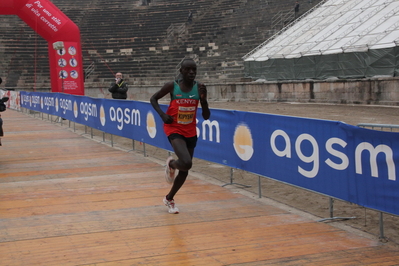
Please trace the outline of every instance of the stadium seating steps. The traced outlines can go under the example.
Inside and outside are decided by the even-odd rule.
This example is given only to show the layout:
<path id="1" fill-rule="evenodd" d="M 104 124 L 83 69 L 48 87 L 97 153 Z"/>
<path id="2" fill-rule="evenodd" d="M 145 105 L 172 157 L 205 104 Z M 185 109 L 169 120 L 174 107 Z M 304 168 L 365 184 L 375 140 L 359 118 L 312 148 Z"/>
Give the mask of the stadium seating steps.
<path id="1" fill-rule="evenodd" d="M 273 28 L 272 17 L 281 11 L 292 12 L 295 1 L 287 0 L 272 1 L 260 0 L 152 0 L 149 5 L 143 5 L 143 1 L 105 0 L 80 1 L 76 0 L 51 0 L 56 6 L 79 26 L 81 34 L 84 69 L 92 63 L 96 68 L 85 80 L 86 88 L 99 83 L 108 84 L 113 77 L 112 72 L 121 71 L 132 85 L 150 85 L 161 84 L 176 77 L 179 64 L 184 57 L 194 57 L 198 62 L 199 68 L 198 79 L 210 83 L 240 82 L 243 77 L 243 56 L 270 37 L 279 29 Z M 0 16 L 0 54 L 2 58 L 0 65 L 0 75 L 7 78 L 6 87 L 13 87 L 26 90 L 33 88 L 50 88 L 47 43 L 16 16 Z M 305 12 L 315 5 L 318 1 L 311 4 L 306 1 L 301 6 L 301 13 Z M 186 19 L 190 9 L 194 14 L 193 21 L 189 24 Z M 171 26 L 180 27 L 180 31 L 170 31 Z"/>

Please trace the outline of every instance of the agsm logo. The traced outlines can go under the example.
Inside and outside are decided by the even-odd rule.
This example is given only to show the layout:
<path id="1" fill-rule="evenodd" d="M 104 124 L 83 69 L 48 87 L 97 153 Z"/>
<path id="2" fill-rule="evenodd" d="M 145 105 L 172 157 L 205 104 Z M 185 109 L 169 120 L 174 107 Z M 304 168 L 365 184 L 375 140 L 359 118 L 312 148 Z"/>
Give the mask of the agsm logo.
<path id="1" fill-rule="evenodd" d="M 253 145 L 253 141 L 251 132 L 248 126 L 244 123 L 239 123 L 241 124 L 238 124 L 235 130 L 233 140 L 233 145 L 236 153 L 239 157 L 241 160 L 246 161 L 250 160 L 254 152 Z"/>
<path id="2" fill-rule="evenodd" d="M 151 138 L 155 138 L 157 132 L 156 127 L 155 119 L 153 114 L 150 110 L 147 114 L 146 125 L 147 123 L 147 130 L 148 134 Z"/>
<path id="3" fill-rule="evenodd" d="M 101 105 L 100 108 L 100 121 L 102 126 L 105 126 L 106 120 L 106 116 L 105 111 L 103 105 Z"/>

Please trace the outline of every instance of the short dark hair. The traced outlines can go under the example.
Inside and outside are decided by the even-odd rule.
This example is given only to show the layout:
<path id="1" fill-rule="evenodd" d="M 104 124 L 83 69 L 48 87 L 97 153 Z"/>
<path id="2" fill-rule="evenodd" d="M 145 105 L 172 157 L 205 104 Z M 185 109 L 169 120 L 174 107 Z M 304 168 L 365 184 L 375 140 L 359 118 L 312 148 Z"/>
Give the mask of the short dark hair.
<path id="1" fill-rule="evenodd" d="M 180 65 L 180 68 L 182 68 L 184 64 L 184 63 L 189 62 L 187 61 L 194 62 L 196 64 L 195 60 L 191 58 L 187 58 L 183 59 L 183 60 Z"/>

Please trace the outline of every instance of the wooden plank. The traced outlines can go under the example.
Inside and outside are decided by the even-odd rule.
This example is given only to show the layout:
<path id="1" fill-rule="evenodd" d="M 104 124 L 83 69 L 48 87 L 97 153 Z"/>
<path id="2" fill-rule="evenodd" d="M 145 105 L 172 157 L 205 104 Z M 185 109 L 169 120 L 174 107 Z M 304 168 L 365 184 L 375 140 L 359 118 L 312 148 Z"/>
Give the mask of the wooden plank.
<path id="1" fill-rule="evenodd" d="M 211 184 L 190 175 L 186 183 L 175 199 L 182 213 L 175 215 L 168 214 L 162 200 L 170 186 L 163 181 L 163 165 L 154 163 L 140 154 L 124 152 L 83 137 L 67 128 L 7 109 L 5 125 L 13 131 L 6 132 L 0 156 L 0 256 L 2 265 L 229 265 L 378 265 L 397 265 L 399 250 L 397 246 L 383 245 L 378 241 L 362 237 L 327 224 L 317 222 L 246 196 L 223 187 Z"/>

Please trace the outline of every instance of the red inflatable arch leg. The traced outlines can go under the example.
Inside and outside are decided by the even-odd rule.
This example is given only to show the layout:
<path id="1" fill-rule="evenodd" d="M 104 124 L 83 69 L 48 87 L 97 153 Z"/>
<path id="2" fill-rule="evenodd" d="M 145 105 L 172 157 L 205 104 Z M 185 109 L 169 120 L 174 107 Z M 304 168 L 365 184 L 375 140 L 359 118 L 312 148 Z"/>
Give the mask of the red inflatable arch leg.
<path id="1" fill-rule="evenodd" d="M 17 15 L 29 26 L 48 42 L 49 63 L 51 79 L 51 92 L 62 92 L 77 95 L 84 95 L 84 78 L 81 46 L 80 31 L 76 24 L 72 21 L 51 2 L 48 0 L 0 0 L 0 15 Z"/>

